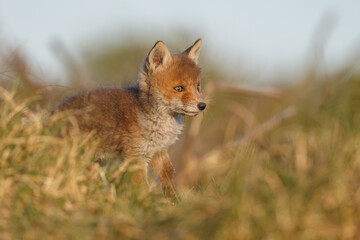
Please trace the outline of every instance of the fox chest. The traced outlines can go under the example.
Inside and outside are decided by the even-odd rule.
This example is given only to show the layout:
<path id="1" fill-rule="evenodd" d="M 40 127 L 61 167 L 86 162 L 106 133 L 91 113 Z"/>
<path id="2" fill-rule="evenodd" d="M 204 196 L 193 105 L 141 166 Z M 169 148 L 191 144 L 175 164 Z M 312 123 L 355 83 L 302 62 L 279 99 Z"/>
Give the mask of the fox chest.
<path id="1" fill-rule="evenodd" d="M 167 149 L 170 145 L 174 144 L 177 139 L 183 128 L 183 123 L 182 125 L 181 117 L 177 118 L 171 117 L 166 118 L 159 118 L 155 120 L 147 121 L 145 125 L 146 130 L 146 134 L 143 139 L 139 150 L 141 154 L 147 158 L 151 158 L 154 154 L 160 151 Z"/>

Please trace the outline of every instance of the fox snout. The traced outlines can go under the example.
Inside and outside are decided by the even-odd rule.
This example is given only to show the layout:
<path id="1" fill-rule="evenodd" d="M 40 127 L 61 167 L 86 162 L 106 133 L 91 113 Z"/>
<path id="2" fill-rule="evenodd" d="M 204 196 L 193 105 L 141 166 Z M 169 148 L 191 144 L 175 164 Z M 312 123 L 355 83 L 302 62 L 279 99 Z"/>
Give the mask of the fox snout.
<path id="1" fill-rule="evenodd" d="M 207 106 L 206 103 L 202 102 L 193 102 L 186 104 L 182 104 L 181 101 L 179 106 L 175 108 L 176 110 L 174 111 L 188 116 L 194 116 L 198 115 L 201 111 L 205 110 L 206 106 Z"/>

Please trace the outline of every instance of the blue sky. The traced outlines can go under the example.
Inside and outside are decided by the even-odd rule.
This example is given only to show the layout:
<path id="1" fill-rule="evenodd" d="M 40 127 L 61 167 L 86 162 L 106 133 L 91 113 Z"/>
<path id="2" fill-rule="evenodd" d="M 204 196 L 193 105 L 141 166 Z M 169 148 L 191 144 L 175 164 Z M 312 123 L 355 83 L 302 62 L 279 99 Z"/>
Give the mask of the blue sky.
<path id="1" fill-rule="evenodd" d="M 176 37 L 177 33 L 174 29 L 182 29 L 189 32 L 194 41 L 201 36 L 203 40 L 203 53 L 216 58 L 220 62 L 233 68 L 246 69 L 261 72 L 265 74 L 289 67 L 304 65 L 311 52 L 315 32 L 321 22 L 329 22 L 334 27 L 326 44 L 324 59 L 330 64 L 338 64 L 345 60 L 355 49 L 359 49 L 360 41 L 360 1 L 354 0 L 303 0 L 291 1 L 287 0 L 217 1 L 202 0 L 196 1 L 183 0 L 174 2 L 162 0 L 147 1 L 143 0 L 130 0 L 126 1 L 112 0 L 103 1 L 87 0 L 72 1 L 68 0 L 56 1 L 34 0 L 0 0 L 0 40 L 5 40 L 24 50 L 27 56 L 33 60 L 33 68 L 56 75 L 61 72 L 61 68 L 50 49 L 50 42 L 54 39 L 60 39 L 76 55 L 82 46 L 89 43 L 94 39 L 108 38 L 122 38 L 121 33 L 127 34 L 130 30 L 136 33 L 148 33 L 149 40 L 154 42 L 160 39 L 164 41 L 171 36 Z M 190 42 L 178 47 L 180 49 L 187 47 Z"/>

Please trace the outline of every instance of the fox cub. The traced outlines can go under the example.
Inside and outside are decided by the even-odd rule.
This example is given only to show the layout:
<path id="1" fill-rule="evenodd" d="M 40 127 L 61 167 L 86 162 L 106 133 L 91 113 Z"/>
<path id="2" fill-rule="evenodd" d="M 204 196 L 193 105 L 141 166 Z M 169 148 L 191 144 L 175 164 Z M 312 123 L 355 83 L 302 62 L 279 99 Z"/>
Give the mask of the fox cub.
<path id="1" fill-rule="evenodd" d="M 118 152 L 124 157 L 125 163 L 140 159 L 143 166 L 141 173 L 136 178 L 139 183 L 146 179 L 147 165 L 151 166 L 159 176 L 164 193 L 167 197 L 174 197 L 176 193 L 174 179 L 174 169 L 171 163 L 166 149 L 175 142 L 183 127 L 182 119 L 184 115 L 195 116 L 205 109 L 207 104 L 203 102 L 200 86 L 200 69 L 197 64 L 201 45 L 201 38 L 190 47 L 182 53 L 171 53 L 162 41 L 159 41 L 153 46 L 140 69 L 136 86 L 126 88 L 116 87 L 103 87 L 93 90 L 83 92 L 67 99 L 58 106 L 58 111 L 69 110 L 85 110 L 76 116 L 80 128 L 84 131 L 95 131 L 100 143 L 101 151 L 113 151 Z"/>

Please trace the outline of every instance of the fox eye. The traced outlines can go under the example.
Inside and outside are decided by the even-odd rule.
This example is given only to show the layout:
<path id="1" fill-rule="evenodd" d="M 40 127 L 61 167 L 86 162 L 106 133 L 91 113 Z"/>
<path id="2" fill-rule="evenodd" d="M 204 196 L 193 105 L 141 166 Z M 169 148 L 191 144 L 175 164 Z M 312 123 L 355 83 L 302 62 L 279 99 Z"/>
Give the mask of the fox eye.
<path id="1" fill-rule="evenodd" d="M 197 85 L 197 89 L 200 93 L 200 85 Z"/>
<path id="2" fill-rule="evenodd" d="M 177 86 L 173 88 L 175 89 L 174 90 L 178 92 L 182 92 L 186 90 L 185 89 L 183 86 Z"/>

